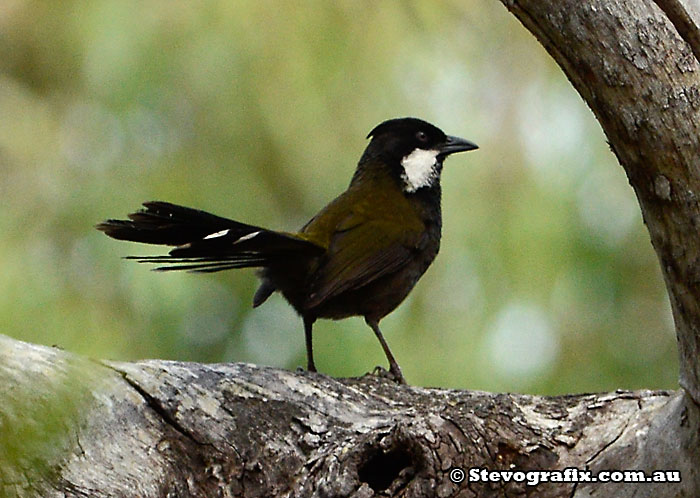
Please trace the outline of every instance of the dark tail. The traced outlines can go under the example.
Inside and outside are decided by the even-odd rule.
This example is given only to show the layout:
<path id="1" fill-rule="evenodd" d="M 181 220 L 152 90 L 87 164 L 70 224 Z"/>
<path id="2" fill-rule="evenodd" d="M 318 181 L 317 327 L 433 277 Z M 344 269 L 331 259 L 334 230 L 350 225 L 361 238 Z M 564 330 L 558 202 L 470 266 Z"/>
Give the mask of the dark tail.
<path id="1" fill-rule="evenodd" d="M 177 246 L 165 256 L 128 257 L 139 262 L 162 264 L 155 270 L 185 270 L 199 272 L 212 272 L 243 267 L 267 267 L 279 263 L 288 262 L 290 257 L 313 256 L 324 252 L 324 248 L 292 234 L 272 231 L 221 217 L 202 211 L 159 201 L 143 203 L 144 209 L 128 215 L 128 220 L 108 220 L 97 225 L 97 229 L 116 239 L 155 244 Z"/>

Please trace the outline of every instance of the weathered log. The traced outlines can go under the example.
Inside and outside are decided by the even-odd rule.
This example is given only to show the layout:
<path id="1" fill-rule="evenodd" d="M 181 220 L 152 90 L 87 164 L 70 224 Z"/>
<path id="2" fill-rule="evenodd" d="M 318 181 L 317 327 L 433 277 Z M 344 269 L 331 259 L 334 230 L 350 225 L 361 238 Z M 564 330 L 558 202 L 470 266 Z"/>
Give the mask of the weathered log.
<path id="1" fill-rule="evenodd" d="M 501 496 L 529 492 L 539 496 L 570 496 L 575 489 L 583 494 L 601 489 L 599 484 L 543 483 L 533 486 L 525 482 L 497 483 L 453 482 L 456 469 L 579 469 L 638 468 L 638 454 L 654 454 L 662 464 L 659 469 L 679 469 L 684 483 L 643 484 L 645 490 L 666 496 L 675 495 L 697 477 L 698 469 L 686 455 L 697 448 L 697 414 L 689 410 L 684 421 L 665 418 L 687 399 L 684 393 L 642 391 L 548 397 L 500 394 L 402 386 L 371 374 L 358 379 L 334 379 L 318 374 L 288 371 L 245 364 L 204 364 L 163 361 L 124 363 L 91 361 L 59 350 L 24 343 L 0 336 L 0 385 L 3 391 L 2 430 L 22 435 L 27 446 L 1 467 L 2 496 L 82 497 L 241 496 L 252 497 L 289 496 Z M 649 447 L 648 431 L 658 423 L 687 428 L 680 436 L 692 445 L 684 450 L 669 438 L 669 445 Z M 615 496 L 625 496 L 625 485 L 633 492 L 636 485 L 615 484 Z"/>

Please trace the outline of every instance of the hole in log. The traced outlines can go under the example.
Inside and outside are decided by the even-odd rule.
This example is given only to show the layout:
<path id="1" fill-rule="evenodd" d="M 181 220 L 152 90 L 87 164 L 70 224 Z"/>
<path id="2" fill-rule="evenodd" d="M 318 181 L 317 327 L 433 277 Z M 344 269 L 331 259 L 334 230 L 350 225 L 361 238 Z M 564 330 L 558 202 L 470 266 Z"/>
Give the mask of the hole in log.
<path id="1" fill-rule="evenodd" d="M 407 448 L 395 448 L 385 453 L 380 450 L 370 453 L 365 463 L 358 470 L 358 476 L 361 482 L 365 482 L 375 491 L 385 491 L 399 475 L 403 469 L 412 466 L 411 454 Z"/>

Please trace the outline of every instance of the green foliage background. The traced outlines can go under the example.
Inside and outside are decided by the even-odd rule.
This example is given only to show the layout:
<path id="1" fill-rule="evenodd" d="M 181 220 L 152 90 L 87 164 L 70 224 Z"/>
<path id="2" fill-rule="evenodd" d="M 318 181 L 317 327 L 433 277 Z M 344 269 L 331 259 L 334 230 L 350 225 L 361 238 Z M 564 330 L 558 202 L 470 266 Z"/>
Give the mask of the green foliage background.
<path id="1" fill-rule="evenodd" d="M 271 228 L 294 230 L 346 186 L 372 127 L 386 118 L 414 115 L 480 144 L 481 150 L 449 159 L 443 177 L 444 234 L 441 254 L 406 302 L 382 323 L 386 335 L 411 384 L 550 394 L 623 388 L 674 388 L 677 374 L 675 341 L 667 297 L 634 195 L 592 115 L 548 55 L 496 0 L 378 2 L 356 1 L 213 1 L 207 2 L 108 0 L 74 1 L 3 0 L 0 15 L 0 333 L 92 356 L 123 360 L 158 358 L 212 362 L 244 361 L 290 368 L 305 364 L 301 322 L 278 295 L 256 311 L 249 307 L 257 281 L 252 270 L 207 276 L 150 273 L 147 268 L 118 258 L 130 254 L 158 254 L 160 249 L 112 241 L 92 228 L 97 221 L 130 213 L 144 200 L 168 200 Z M 315 334 L 318 369 L 333 376 L 357 376 L 385 362 L 380 346 L 361 319 L 318 323 Z"/>

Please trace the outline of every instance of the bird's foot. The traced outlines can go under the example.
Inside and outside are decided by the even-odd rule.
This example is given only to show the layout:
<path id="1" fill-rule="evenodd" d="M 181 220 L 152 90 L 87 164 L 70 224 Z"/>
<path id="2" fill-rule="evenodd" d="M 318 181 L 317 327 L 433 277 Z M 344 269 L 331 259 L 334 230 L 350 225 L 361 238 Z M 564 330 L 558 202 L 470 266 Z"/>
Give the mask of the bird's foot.
<path id="1" fill-rule="evenodd" d="M 372 370 L 372 375 L 395 382 L 399 384 L 407 385 L 407 384 L 402 374 L 400 369 L 394 370 L 395 369 L 387 370 L 381 366 L 377 366 Z"/>
<path id="2" fill-rule="evenodd" d="M 296 372 L 298 373 L 309 372 L 317 372 L 315 366 L 312 368 L 308 368 L 310 367 L 305 368 L 301 366 L 297 366 L 296 368 Z"/>

